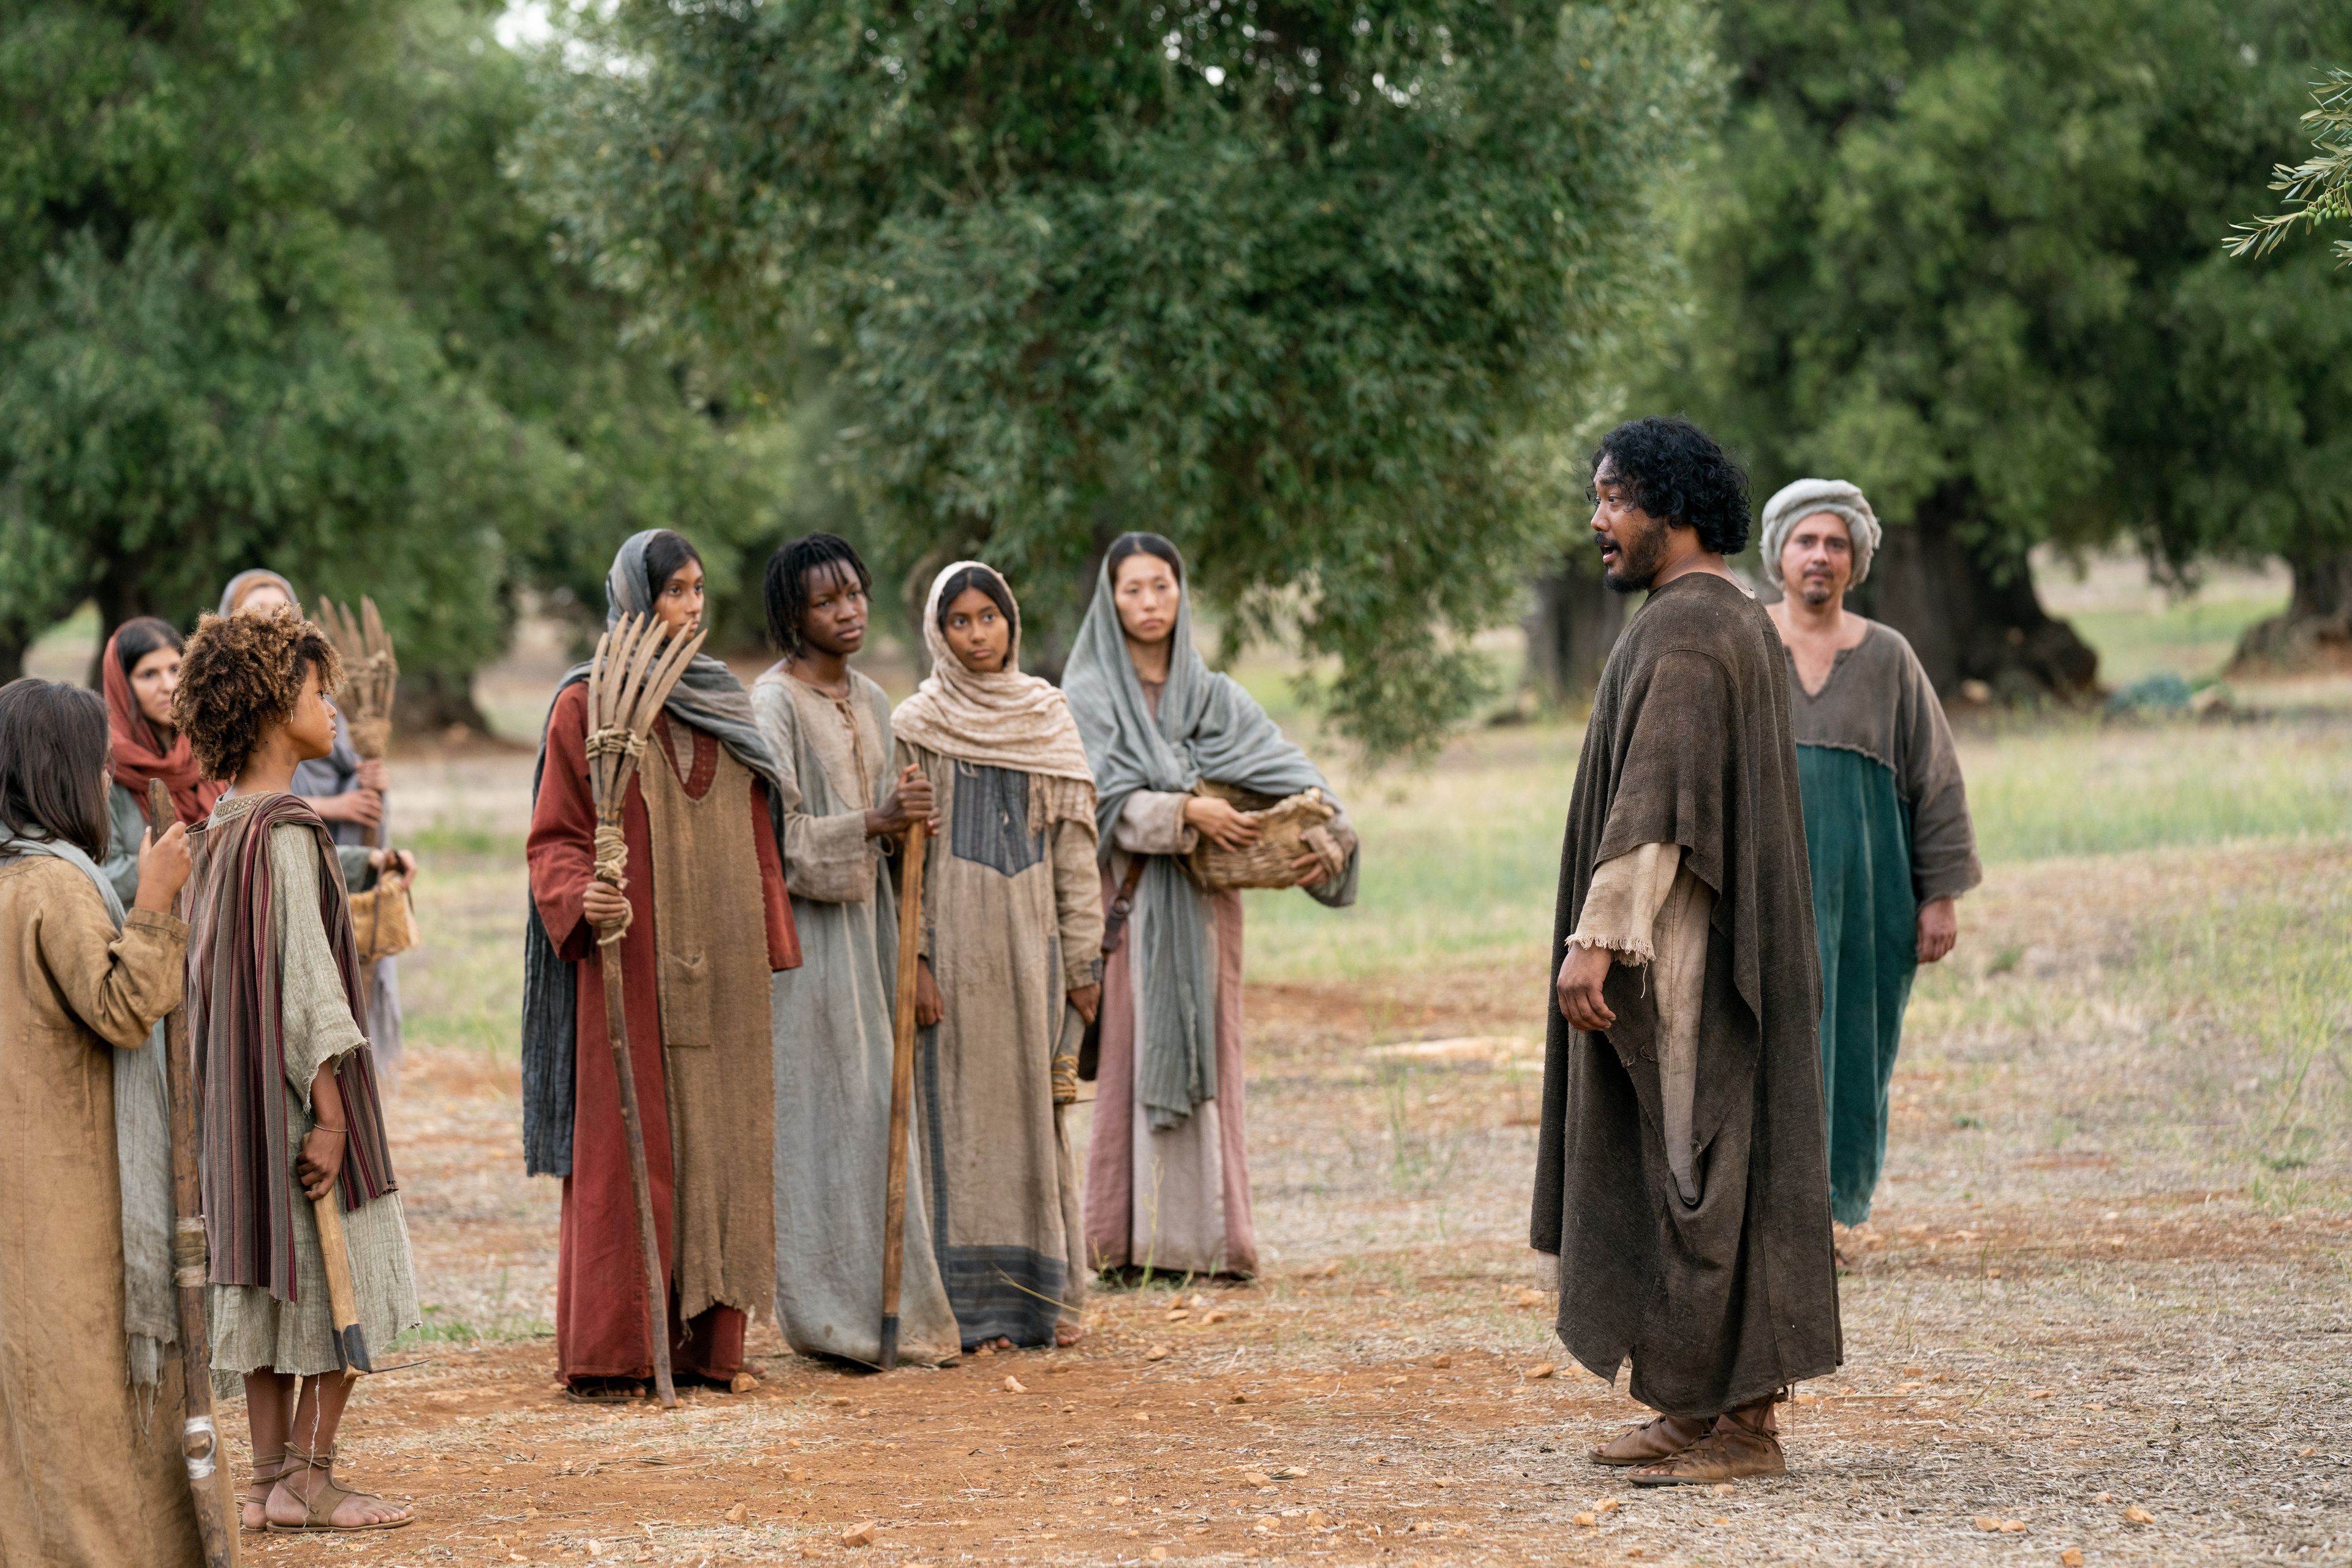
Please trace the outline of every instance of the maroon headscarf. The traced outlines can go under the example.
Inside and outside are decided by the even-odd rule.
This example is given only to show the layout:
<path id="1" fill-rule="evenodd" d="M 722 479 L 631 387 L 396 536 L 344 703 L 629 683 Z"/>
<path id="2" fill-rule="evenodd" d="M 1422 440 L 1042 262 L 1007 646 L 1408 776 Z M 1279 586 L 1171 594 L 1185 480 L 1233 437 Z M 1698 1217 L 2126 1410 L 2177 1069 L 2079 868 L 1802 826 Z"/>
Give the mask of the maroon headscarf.
<path id="1" fill-rule="evenodd" d="M 124 628 L 119 628 L 108 641 L 100 659 L 103 693 L 111 731 L 111 768 L 113 779 L 132 793 L 144 811 L 150 781 L 161 778 L 169 790 L 178 819 L 190 826 L 204 821 L 227 787 L 226 782 L 201 779 L 187 734 L 176 731 L 169 748 L 160 746 L 152 725 L 140 708 L 119 655 L 118 643 Z"/>

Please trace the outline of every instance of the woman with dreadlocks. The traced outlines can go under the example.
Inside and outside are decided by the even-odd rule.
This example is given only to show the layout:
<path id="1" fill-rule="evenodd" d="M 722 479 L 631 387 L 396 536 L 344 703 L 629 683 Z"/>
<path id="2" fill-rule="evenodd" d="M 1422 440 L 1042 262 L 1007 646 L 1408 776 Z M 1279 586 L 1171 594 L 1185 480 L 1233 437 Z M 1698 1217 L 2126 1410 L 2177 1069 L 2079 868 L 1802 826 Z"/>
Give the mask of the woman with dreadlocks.
<path id="1" fill-rule="evenodd" d="M 612 1404 L 642 1396 L 654 1372 L 640 1235 L 600 966 L 618 954 L 633 1082 L 639 1105 L 676 1383 L 727 1390 L 741 1367 L 747 1321 L 772 1309 L 773 1264 L 769 974 L 801 962 L 775 835 L 781 780 L 740 681 L 719 659 L 698 653 L 667 699 L 624 798 L 621 823 L 628 858 L 622 888 L 596 877 L 598 818 L 590 775 L 586 664 L 566 672 L 546 722 L 526 850 L 532 900 L 526 938 L 522 1057 L 526 1170 L 564 1178 L 555 1331 L 560 1371 L 572 1399 Z M 704 567 L 689 542 L 657 529 L 628 538 L 607 573 L 608 626 L 647 612 L 670 635 L 691 635 L 704 614 Z"/>
<path id="2" fill-rule="evenodd" d="M 795 1350 L 870 1364 L 878 1361 L 898 932 L 893 853 L 909 826 L 933 818 L 933 789 L 919 767 L 894 770 L 888 700 L 874 682 L 847 665 L 866 637 L 871 574 L 846 542 L 815 533 L 782 547 L 769 562 L 765 585 L 769 633 L 783 658 L 754 684 L 753 705 L 782 777 L 785 855 L 805 966 L 773 977 L 778 1320 Z M 954 1359 L 959 1329 L 930 1245 L 919 1144 L 912 1129 L 900 1310 L 902 1359 L 934 1363 Z M 927 987 L 918 1000 L 918 1021 L 938 1022 L 937 991 Z"/>

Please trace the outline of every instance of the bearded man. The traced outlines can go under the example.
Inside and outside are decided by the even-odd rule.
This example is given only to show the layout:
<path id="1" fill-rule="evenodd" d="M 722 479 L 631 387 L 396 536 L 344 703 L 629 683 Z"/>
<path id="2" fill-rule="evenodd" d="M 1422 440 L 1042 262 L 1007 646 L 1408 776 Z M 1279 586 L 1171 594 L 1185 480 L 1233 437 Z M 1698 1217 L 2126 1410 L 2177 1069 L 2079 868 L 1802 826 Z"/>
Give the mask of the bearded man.
<path id="1" fill-rule="evenodd" d="M 1955 900 L 1982 879 L 1949 724 L 1920 661 L 1899 632 L 1844 609 L 1845 590 L 1865 580 L 1882 529 L 1863 492 L 1843 480 L 1803 479 L 1776 492 L 1762 513 L 1763 571 L 1785 595 L 1769 609 L 1791 666 L 1792 728 L 1805 822 L 1823 994 L 1821 1031 L 1832 1218 L 1848 1226 L 1866 1221 L 1885 1160 L 1892 1074 L 1916 965 L 1941 961 L 1958 942 Z"/>
<path id="2" fill-rule="evenodd" d="M 1570 804 L 1555 935 L 1562 949 L 1549 1023 L 1531 1244 L 1559 1260 L 1559 1335 L 1571 1355 L 1608 1381 L 1630 1356 L 1632 1395 L 1661 1415 L 1592 1451 L 1595 1463 L 1631 1468 L 1634 1485 L 1706 1484 L 1786 1470 L 1773 1408 L 1797 1381 L 1831 1373 L 1843 1360 L 1827 1188 L 1819 1049 L 1820 984 L 1785 662 L 1770 620 L 1724 565 L 1748 534 L 1746 476 L 1713 439 L 1685 419 L 1651 417 L 1612 429 L 1594 455 L 1592 525 L 1610 588 L 1649 594 L 1611 654 L 1596 695 Z"/>

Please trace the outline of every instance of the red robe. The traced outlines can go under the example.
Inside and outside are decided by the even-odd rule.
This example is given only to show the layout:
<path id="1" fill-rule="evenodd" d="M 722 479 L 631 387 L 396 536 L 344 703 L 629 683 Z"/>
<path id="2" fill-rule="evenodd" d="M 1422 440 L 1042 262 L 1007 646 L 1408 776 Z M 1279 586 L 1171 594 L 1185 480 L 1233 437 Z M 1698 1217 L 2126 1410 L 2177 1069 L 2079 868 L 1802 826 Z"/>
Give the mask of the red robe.
<path id="1" fill-rule="evenodd" d="M 557 1306 L 558 1365 L 564 1378 L 652 1376 L 635 1217 L 594 931 L 583 914 L 583 893 L 593 878 L 593 800 L 584 750 L 586 687 L 577 682 L 559 693 L 547 729 L 545 765 L 526 847 L 532 897 L 559 957 L 576 963 L 575 1107 L 572 1174 L 564 1180 Z M 672 1162 L 656 971 L 654 878 L 647 813 L 640 784 L 631 779 L 621 818 L 630 858 L 626 888 L 633 921 L 622 942 L 626 1018 L 664 1276 L 674 1279 Z M 740 1368 L 746 1316 L 740 1309 L 716 1305 L 686 1325 L 677 1322 L 672 1300 L 672 1370 L 724 1383 Z M 801 960 L 780 854 L 772 830 L 766 784 L 756 777 L 751 784 L 754 848 L 760 863 L 770 968 L 797 968 Z M 692 766 L 684 771 L 686 793 L 698 799 L 710 787 L 719 759 L 716 738 L 660 715 L 641 766 L 669 766 L 680 734 L 692 738 Z"/>

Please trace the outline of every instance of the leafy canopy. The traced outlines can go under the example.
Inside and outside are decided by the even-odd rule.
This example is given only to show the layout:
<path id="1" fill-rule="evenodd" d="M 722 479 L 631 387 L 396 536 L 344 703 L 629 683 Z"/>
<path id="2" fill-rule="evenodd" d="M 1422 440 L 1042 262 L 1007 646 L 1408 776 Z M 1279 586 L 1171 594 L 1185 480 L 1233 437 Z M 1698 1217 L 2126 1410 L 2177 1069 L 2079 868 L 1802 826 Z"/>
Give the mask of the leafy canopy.
<path id="1" fill-rule="evenodd" d="M 268 563 L 312 593 L 377 597 L 412 671 L 467 671 L 502 644 L 507 595 L 520 576 L 592 590 L 617 538 L 652 521 L 742 528 L 770 503 L 760 456 L 699 406 L 666 362 L 622 350 L 613 303 L 551 258 L 544 224 L 519 202 L 499 164 L 537 104 L 524 66 L 489 37 L 496 5 L 467 0 L 220 0 L 200 6 L 118 6 L 34 0 L 0 30 L 0 101 L 12 134 L 0 142 L 0 650 L 8 653 L 93 592 L 110 616 L 151 610 L 189 622 L 234 569 Z"/>
<path id="2" fill-rule="evenodd" d="M 2203 552 L 2340 551 L 2352 531 L 2340 479 L 2352 462 L 2352 282 L 2308 256 L 2260 272 L 2226 262 L 2210 237 L 2250 201 L 2248 176 L 2273 159 L 2315 59 L 2352 45 L 2352 9 L 2306 0 L 1957 0 L 1887 5 L 1855 0 L 1727 0 L 1719 37 L 1736 76 L 1729 126 L 1692 200 L 1691 257 L 1698 294 L 1685 339 L 1709 414 L 1757 459 L 1760 489 L 1808 472 L 1850 477 L 1895 524 L 1934 503 L 1990 559 L 2016 560 L 2032 542 L 2134 536 L 2179 571 Z"/>
<path id="3" fill-rule="evenodd" d="M 821 358 L 838 421 L 832 458 L 895 567 L 978 551 L 1011 574 L 1041 620 L 1066 626 L 1091 559 L 1121 529 L 1165 531 L 1187 549 L 1198 584 L 1255 630 L 1292 623 L 1307 654 L 1338 656 L 1330 706 L 1375 751 L 1423 744 L 1465 702 L 1475 676 L 1462 637 L 1515 605 L 1525 569 L 1574 505 L 1560 439 L 1593 405 L 1607 340 L 1651 276 L 1650 190 L 1705 113 L 1711 89 L 1699 29 L 1684 0 L 1601 5 L 1329 0 L 789 1 L 619 5 L 575 13 L 577 71 L 530 160 L 533 181 L 574 250 L 658 321 L 730 345 L 796 343 Z"/>

